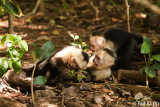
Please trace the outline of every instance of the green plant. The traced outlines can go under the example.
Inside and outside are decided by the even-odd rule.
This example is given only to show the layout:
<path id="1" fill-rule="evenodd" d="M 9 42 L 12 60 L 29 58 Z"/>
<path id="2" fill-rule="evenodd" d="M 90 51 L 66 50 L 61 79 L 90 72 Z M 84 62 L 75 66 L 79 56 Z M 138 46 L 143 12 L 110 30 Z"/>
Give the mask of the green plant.
<path id="1" fill-rule="evenodd" d="M 22 37 L 20 35 L 16 35 L 6 34 L 8 35 L 0 36 L 1 40 L 1 45 L 4 46 L 4 44 L 7 44 L 7 56 L 0 59 L 0 77 L 2 77 L 5 72 L 10 68 L 13 67 L 14 71 L 18 73 L 20 71 L 21 67 L 21 59 L 23 56 L 25 51 L 28 51 L 28 46 L 26 41 L 22 40 Z"/>
<path id="2" fill-rule="evenodd" d="M 85 51 L 90 47 L 88 46 L 87 45 L 84 41 L 83 43 L 82 39 L 77 35 L 73 35 L 70 31 L 69 34 L 70 36 L 73 40 L 70 44 L 76 47 L 80 48 Z"/>
<path id="3" fill-rule="evenodd" d="M 76 77 L 79 82 L 81 82 L 85 77 L 86 79 L 85 73 L 86 75 L 87 71 L 81 70 L 77 71 L 73 70 L 70 70 L 72 71 L 67 74 L 71 77 Z"/>
<path id="4" fill-rule="evenodd" d="M 83 43 L 82 39 L 77 35 L 75 35 L 70 32 L 69 33 L 70 36 L 73 40 L 70 44 L 76 47 L 80 48 L 85 51 L 90 47 L 88 46 L 87 45 L 84 41 Z M 81 82 L 82 79 L 86 78 L 85 73 L 87 72 L 83 70 L 75 71 L 76 70 L 71 70 L 71 71 L 68 75 L 72 77 L 74 77 L 72 76 L 76 77 L 79 82 Z"/>
<path id="5" fill-rule="evenodd" d="M 160 60 L 160 54 L 156 55 L 152 55 L 152 51 L 153 49 L 152 42 L 148 39 L 150 38 L 144 37 L 143 38 L 143 43 L 141 47 L 141 53 L 144 54 L 145 62 L 146 62 L 146 66 L 145 66 L 141 69 L 143 74 L 146 74 L 146 86 L 150 86 L 149 85 L 148 77 L 153 78 L 156 76 L 156 70 L 159 70 L 160 68 L 160 62 L 159 64 Z"/>
<path id="6" fill-rule="evenodd" d="M 45 84 L 47 81 L 47 79 L 43 76 L 38 76 L 35 78 L 34 79 L 34 74 L 36 67 L 38 61 L 45 59 L 51 56 L 54 50 L 54 44 L 51 42 L 49 41 L 44 44 L 42 46 L 39 50 L 38 46 L 34 43 L 31 44 L 35 47 L 35 48 L 36 49 L 31 51 L 34 61 L 34 65 L 33 63 L 34 67 L 32 72 L 32 76 L 31 79 L 32 77 L 31 84 L 31 90 L 32 102 L 34 105 L 34 101 L 33 88 L 33 83 L 39 85 Z"/>
<path id="7" fill-rule="evenodd" d="M 21 10 L 15 0 L 0 0 L 0 1 L 3 5 L 5 9 L 6 9 L 9 14 L 10 14 L 14 17 L 19 17 L 23 16 L 23 14 Z"/>

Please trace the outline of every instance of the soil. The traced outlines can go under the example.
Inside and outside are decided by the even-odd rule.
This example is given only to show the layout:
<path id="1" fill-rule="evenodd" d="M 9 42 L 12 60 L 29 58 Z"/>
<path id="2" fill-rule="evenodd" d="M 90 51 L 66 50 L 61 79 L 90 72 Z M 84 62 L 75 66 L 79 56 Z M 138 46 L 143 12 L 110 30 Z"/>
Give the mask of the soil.
<path id="1" fill-rule="evenodd" d="M 33 59 L 31 53 L 34 48 L 31 44 L 33 42 L 37 44 L 38 46 L 42 46 L 45 42 L 49 40 L 53 42 L 56 50 L 71 44 L 72 38 L 69 36 L 68 31 L 71 31 L 71 33 L 79 35 L 82 39 L 82 40 L 88 44 L 89 38 L 93 32 L 99 31 L 102 32 L 106 31 L 109 28 L 115 27 L 127 30 L 126 12 L 124 2 L 117 0 L 104 0 L 94 1 L 94 5 L 98 8 L 100 17 L 96 18 L 96 12 L 92 6 L 85 0 L 78 1 L 78 0 L 73 1 L 69 0 L 45 0 L 45 13 L 38 12 L 30 16 L 26 17 L 28 13 L 30 13 L 35 6 L 36 0 L 16 0 L 18 3 L 24 15 L 24 17 L 14 19 L 14 33 L 22 36 L 23 40 L 27 41 L 29 45 L 29 51 L 25 53 L 25 54 L 22 60 L 22 66 L 33 63 Z M 154 97 L 153 94 L 160 94 L 159 87 L 146 88 L 144 84 L 141 87 L 137 84 L 128 85 L 124 84 L 114 84 L 111 79 L 101 83 L 58 83 L 54 86 L 50 87 L 45 85 L 45 90 L 35 92 L 35 107 L 56 107 L 60 106 L 73 107 L 88 107 L 127 106 L 137 106 L 139 102 L 134 99 L 136 95 L 141 98 L 138 99 L 141 103 L 143 98 L 144 101 L 150 101 L 154 104 L 160 104 L 156 102 L 158 102 L 160 97 Z M 135 19 L 133 16 L 133 2 L 130 6 L 131 12 L 130 18 L 131 26 L 131 32 L 135 33 L 140 35 L 149 37 L 155 44 L 159 42 L 160 38 L 160 34 L 158 29 L 159 25 L 152 26 L 152 21 L 150 21 L 146 18 L 143 18 L 143 15 L 148 15 L 152 12 L 149 11 L 141 5 L 136 5 L 136 10 Z M 17 92 L 11 89 L 7 88 L 0 91 L 0 107 L 20 107 L 31 106 L 31 99 L 30 92 Z M 0 35 L 4 35 L 8 33 L 8 14 L 6 13 L 2 16 L 0 16 Z M 8 102 L 14 103 L 8 106 Z M 144 100 L 145 98 L 150 100 Z"/>

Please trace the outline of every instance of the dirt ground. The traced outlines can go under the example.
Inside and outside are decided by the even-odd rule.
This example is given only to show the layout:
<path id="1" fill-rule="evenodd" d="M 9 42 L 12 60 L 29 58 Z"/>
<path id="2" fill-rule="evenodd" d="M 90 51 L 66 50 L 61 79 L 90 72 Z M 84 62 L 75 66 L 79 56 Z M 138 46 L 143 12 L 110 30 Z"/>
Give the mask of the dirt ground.
<path id="1" fill-rule="evenodd" d="M 70 44 L 69 43 L 73 40 L 72 39 L 67 32 L 70 31 L 74 34 L 78 34 L 87 44 L 90 36 L 93 32 L 98 31 L 104 32 L 109 28 L 115 27 L 127 30 L 126 16 L 125 13 L 126 13 L 125 6 L 123 2 L 118 0 L 107 0 L 94 1 L 94 5 L 98 7 L 99 11 L 99 16 L 97 21 L 96 18 L 96 13 L 94 9 L 87 1 L 83 0 L 74 2 L 70 0 L 65 0 L 68 4 L 67 6 L 63 6 L 64 2 L 57 0 L 46 0 L 45 5 L 45 14 L 37 13 L 28 17 L 25 17 L 29 12 L 31 12 L 35 5 L 36 0 L 16 0 L 20 6 L 21 9 L 24 15 L 24 17 L 20 18 L 14 18 L 14 33 L 19 34 L 28 42 L 29 46 L 29 52 L 26 53 L 22 61 L 22 65 L 33 63 L 33 59 L 31 55 L 30 51 L 35 49 L 29 44 L 33 42 L 40 46 L 47 41 L 50 40 L 54 43 L 56 50 Z M 35 107 L 56 107 L 60 106 L 73 107 L 90 107 L 125 106 L 136 106 L 140 103 L 145 105 L 147 102 L 151 101 L 152 105 L 155 104 L 159 104 L 159 99 L 153 98 L 152 94 L 160 94 L 159 88 L 153 87 L 150 89 L 145 87 L 144 84 L 142 86 L 138 84 L 131 85 L 121 84 L 115 85 L 111 79 L 104 82 L 106 83 L 58 83 L 54 86 L 50 87 L 46 85 L 45 90 L 38 90 L 35 94 Z M 143 14 L 148 14 L 152 13 L 141 5 L 136 5 L 136 11 L 135 18 L 133 18 L 133 12 L 130 16 L 131 28 L 131 32 L 135 33 L 140 35 L 149 37 L 153 43 L 158 43 L 160 39 L 160 33 L 158 27 L 152 26 L 151 22 L 143 18 Z M 31 100 L 30 92 L 16 92 L 8 88 L 0 93 L 0 106 L 3 107 L 31 107 Z M 7 20 L 9 15 L 7 13 L 0 17 L 0 35 L 8 34 L 8 24 Z M 133 2 L 130 7 L 133 11 Z M 8 106 L 8 102 L 12 102 L 12 104 Z M 17 86 L 16 90 L 20 89 Z M 134 99 L 138 99 L 137 101 Z"/>

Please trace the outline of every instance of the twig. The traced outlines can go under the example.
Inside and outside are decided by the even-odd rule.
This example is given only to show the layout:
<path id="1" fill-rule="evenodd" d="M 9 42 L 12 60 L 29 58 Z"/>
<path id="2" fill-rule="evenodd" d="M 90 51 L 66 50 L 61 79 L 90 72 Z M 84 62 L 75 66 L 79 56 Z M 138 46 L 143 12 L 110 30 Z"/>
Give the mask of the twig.
<path id="1" fill-rule="evenodd" d="M 10 86 L 7 86 L 6 84 L 4 84 L 5 83 L 4 80 L 0 78 L 1 83 L 2 82 L 1 84 L 3 88 L 7 88 L 7 89 L 11 90 L 17 93 L 19 93 L 19 91 L 10 87 Z M 3 82 L 2 81 L 3 81 Z M 4 82 L 4 83 L 3 82 Z"/>
<path id="2" fill-rule="evenodd" d="M 160 14 L 160 8 L 155 5 L 151 4 L 148 0 L 135 0 L 135 2 L 140 3 L 154 12 L 158 14 Z"/>
<path id="3" fill-rule="evenodd" d="M 64 87 L 62 87 L 62 96 L 61 107 L 64 107 Z"/>
<path id="4" fill-rule="evenodd" d="M 43 40 L 51 40 L 49 37 L 45 36 L 41 36 L 36 39 L 28 43 L 28 44 L 32 44 L 31 43 Z"/>
<path id="5" fill-rule="evenodd" d="M 129 6 L 131 5 L 128 5 L 128 1 L 126 0 L 125 0 L 126 10 L 127 22 L 128 28 L 128 32 L 132 32 L 130 31 L 130 27 L 129 14 Z"/>
<path id="6" fill-rule="evenodd" d="M 31 12 L 24 16 L 27 17 L 31 15 L 35 14 L 40 4 L 41 0 L 37 0 L 36 4 L 32 12 Z"/>
<path id="7" fill-rule="evenodd" d="M 132 21 L 132 28 L 134 28 L 135 19 L 136 11 L 136 4 L 134 0 L 133 1 L 133 13 L 132 18 L 133 16 Z"/>
<path id="8" fill-rule="evenodd" d="M 98 7 L 97 7 L 93 4 L 93 0 L 88 0 L 88 2 L 95 11 L 96 13 L 96 20 L 100 19 L 99 18 L 99 11 Z"/>
<path id="9" fill-rule="evenodd" d="M 36 67 L 36 62 L 34 62 L 34 68 L 32 72 L 32 75 L 31 79 L 32 77 L 31 82 L 31 95 L 32 101 L 32 105 L 34 105 L 34 100 L 33 87 L 34 83 L 33 85 L 34 74 Z"/>

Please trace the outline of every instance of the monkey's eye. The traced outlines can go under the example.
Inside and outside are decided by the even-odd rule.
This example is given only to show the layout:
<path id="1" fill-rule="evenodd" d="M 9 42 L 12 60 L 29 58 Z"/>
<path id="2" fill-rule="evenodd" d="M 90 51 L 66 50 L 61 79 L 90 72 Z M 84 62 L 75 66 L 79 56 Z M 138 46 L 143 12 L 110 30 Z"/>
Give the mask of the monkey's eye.
<path id="1" fill-rule="evenodd" d="M 95 58 L 98 62 L 101 58 L 99 56 L 95 56 Z"/>

